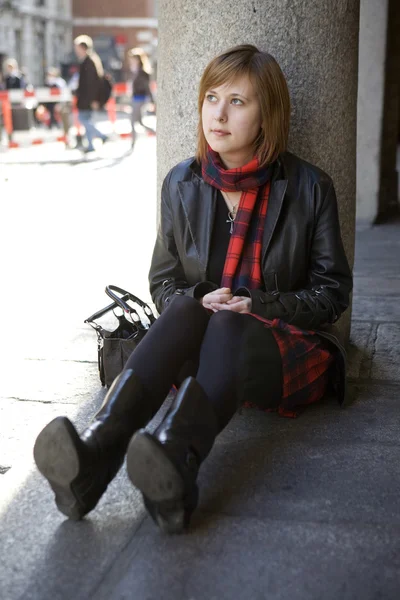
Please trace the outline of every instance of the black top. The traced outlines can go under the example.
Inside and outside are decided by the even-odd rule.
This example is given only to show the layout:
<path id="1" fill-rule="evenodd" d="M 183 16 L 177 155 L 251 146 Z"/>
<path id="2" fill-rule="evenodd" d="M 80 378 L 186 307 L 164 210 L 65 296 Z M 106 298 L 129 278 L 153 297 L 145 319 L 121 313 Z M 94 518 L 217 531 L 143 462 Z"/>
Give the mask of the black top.
<path id="1" fill-rule="evenodd" d="M 142 98 L 149 97 L 153 103 L 153 98 L 152 93 L 150 87 L 150 79 L 149 74 L 142 69 L 140 69 L 137 73 L 133 75 L 132 80 L 132 93 L 133 97 Z"/>
<path id="2" fill-rule="evenodd" d="M 22 75 L 7 75 L 4 80 L 5 84 L 5 87 L 7 90 L 12 89 L 23 89 L 26 87 L 24 79 Z"/>
<path id="3" fill-rule="evenodd" d="M 217 192 L 217 202 L 214 223 L 211 240 L 210 249 L 210 256 L 208 266 L 208 280 L 214 283 L 220 287 L 225 261 L 230 239 L 230 232 L 231 222 L 226 222 L 228 219 L 228 208 L 220 189 Z"/>
<path id="4" fill-rule="evenodd" d="M 94 62 L 90 56 L 86 56 L 85 60 L 80 64 L 79 79 L 79 84 L 76 92 L 77 98 L 77 108 L 81 110 L 91 110 L 92 103 L 99 100 L 100 79 Z"/>

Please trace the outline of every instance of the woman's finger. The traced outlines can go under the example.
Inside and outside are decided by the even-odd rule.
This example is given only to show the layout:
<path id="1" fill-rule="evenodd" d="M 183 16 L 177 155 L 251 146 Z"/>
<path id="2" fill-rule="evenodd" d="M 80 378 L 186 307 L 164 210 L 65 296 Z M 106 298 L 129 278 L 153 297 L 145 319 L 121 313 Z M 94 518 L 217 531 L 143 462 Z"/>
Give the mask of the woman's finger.
<path id="1" fill-rule="evenodd" d="M 227 303 L 231 305 L 236 303 L 239 302 L 240 302 L 244 299 L 242 298 L 237 296 L 233 296 Z"/>
<path id="2" fill-rule="evenodd" d="M 230 294 L 215 294 L 213 293 L 206 297 L 206 302 L 225 303 L 229 301 L 232 297 Z"/>
<path id="3" fill-rule="evenodd" d="M 212 309 L 216 308 L 218 310 L 229 310 L 233 312 L 239 312 L 236 307 L 237 307 L 237 304 L 233 305 L 230 305 L 226 303 L 211 303 L 211 305 Z"/>

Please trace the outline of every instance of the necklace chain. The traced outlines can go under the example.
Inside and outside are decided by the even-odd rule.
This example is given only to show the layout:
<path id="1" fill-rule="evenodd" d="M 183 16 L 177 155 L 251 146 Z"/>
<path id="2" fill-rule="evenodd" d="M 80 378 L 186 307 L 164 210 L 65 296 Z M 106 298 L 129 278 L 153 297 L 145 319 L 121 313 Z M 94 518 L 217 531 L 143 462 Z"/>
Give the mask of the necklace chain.
<path id="1" fill-rule="evenodd" d="M 238 203 L 239 205 L 240 200 L 235 204 L 233 204 L 233 203 L 228 193 L 228 192 L 225 191 L 225 193 L 232 207 L 228 212 L 229 217 L 233 220 L 235 220 L 237 211 Z"/>

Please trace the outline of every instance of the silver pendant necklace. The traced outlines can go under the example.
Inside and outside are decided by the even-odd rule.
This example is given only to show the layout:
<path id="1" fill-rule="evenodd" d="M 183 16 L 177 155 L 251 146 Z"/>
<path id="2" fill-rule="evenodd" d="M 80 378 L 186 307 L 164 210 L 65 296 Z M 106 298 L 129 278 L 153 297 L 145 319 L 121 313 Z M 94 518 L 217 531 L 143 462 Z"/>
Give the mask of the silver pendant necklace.
<path id="1" fill-rule="evenodd" d="M 237 215 L 229 211 L 228 212 L 228 218 L 226 221 L 226 223 L 230 223 L 230 234 L 234 233 L 233 232 L 234 223 L 236 216 Z"/>
<path id="2" fill-rule="evenodd" d="M 233 204 L 230 198 L 228 193 L 225 190 L 225 193 L 229 201 L 232 205 L 232 209 L 228 211 L 228 218 L 225 223 L 230 223 L 230 234 L 234 233 L 233 232 L 234 224 L 236 218 L 237 212 L 237 207 L 239 203 L 239 202 L 234 205 Z"/>

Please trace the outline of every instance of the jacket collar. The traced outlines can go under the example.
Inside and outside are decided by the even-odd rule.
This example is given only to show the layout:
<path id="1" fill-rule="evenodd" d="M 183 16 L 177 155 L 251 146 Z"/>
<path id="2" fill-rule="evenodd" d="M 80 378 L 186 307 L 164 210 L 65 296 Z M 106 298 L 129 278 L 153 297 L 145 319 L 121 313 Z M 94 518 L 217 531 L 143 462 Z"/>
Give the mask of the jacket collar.
<path id="1" fill-rule="evenodd" d="M 270 195 L 268 205 L 268 209 L 263 236 L 262 255 L 262 262 L 264 262 L 282 207 L 288 183 L 287 174 L 287 168 L 285 164 L 285 153 L 281 153 L 276 160 L 277 166 L 272 179 Z M 201 181 L 204 185 L 208 186 L 204 181 L 202 175 L 201 166 L 194 157 L 189 166 L 194 178 Z M 213 207 L 213 213 L 215 212 L 215 194 L 209 193 L 207 200 Z M 208 221 L 207 225 L 209 238 L 211 234 L 213 223 L 213 215 L 212 219 Z M 204 260 L 207 264 L 208 256 L 208 251 Z M 207 250 L 209 250 L 210 242 L 208 238 Z"/>

